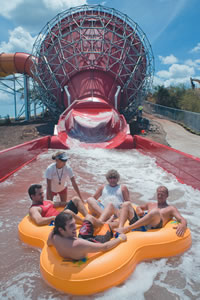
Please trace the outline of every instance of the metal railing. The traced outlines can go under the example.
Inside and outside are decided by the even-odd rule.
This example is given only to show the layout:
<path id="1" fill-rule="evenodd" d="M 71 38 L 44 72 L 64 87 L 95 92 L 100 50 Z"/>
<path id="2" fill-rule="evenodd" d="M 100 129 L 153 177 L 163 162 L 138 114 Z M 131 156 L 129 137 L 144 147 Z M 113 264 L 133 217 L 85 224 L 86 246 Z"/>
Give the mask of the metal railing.
<path id="1" fill-rule="evenodd" d="M 146 101 L 145 100 L 143 104 L 144 110 L 145 112 L 151 114 L 164 116 L 167 119 L 172 120 L 180 124 L 184 125 L 184 126 L 198 134 L 200 134 L 200 113 L 196 113 L 194 112 L 177 109 L 171 108 L 164 106 L 156 104 Z"/>

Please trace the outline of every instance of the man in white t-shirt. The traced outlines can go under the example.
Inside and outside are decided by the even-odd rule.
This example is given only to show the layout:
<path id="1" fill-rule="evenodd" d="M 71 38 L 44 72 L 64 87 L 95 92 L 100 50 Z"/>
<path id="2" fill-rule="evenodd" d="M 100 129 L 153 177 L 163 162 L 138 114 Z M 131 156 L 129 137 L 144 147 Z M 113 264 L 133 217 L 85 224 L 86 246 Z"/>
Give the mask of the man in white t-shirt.
<path id="1" fill-rule="evenodd" d="M 54 155 L 51 158 L 57 162 L 53 163 L 46 169 L 45 176 L 47 180 L 47 200 L 52 200 L 55 195 L 59 194 L 61 202 L 67 202 L 67 181 L 69 177 L 70 179 L 73 187 L 76 192 L 82 201 L 83 201 L 82 197 L 81 195 L 77 184 L 72 170 L 71 167 L 67 166 L 66 163 L 68 159 L 67 153 L 59 151 Z"/>
<path id="2" fill-rule="evenodd" d="M 108 184 L 102 185 L 100 186 L 94 195 L 87 200 L 88 206 L 90 213 L 97 217 L 99 217 L 102 213 L 105 207 L 108 206 L 110 207 L 109 211 L 109 215 L 104 214 L 104 218 L 103 221 L 107 221 L 107 220 L 110 216 L 111 213 L 116 216 L 119 217 L 119 211 L 123 202 L 128 201 L 129 201 L 129 192 L 127 186 L 118 184 L 120 177 L 119 173 L 115 170 L 112 169 L 107 172 L 106 177 Z"/>

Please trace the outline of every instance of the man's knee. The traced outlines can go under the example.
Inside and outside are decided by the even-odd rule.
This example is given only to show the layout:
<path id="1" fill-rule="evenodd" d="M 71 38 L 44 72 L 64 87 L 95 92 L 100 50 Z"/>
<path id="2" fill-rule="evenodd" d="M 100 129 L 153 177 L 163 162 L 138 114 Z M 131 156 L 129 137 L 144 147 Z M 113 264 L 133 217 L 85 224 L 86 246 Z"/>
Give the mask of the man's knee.
<path id="1" fill-rule="evenodd" d="M 64 212 L 65 213 L 71 214 L 73 218 L 74 217 L 76 216 L 76 215 L 73 211 L 69 209 L 65 209 Z"/>
<path id="2" fill-rule="evenodd" d="M 81 199 L 77 196 L 73 196 L 75 197 L 71 197 L 73 198 L 71 199 L 73 203 L 74 203 L 77 207 L 79 202 L 80 204 Z"/>
<path id="3" fill-rule="evenodd" d="M 127 202 L 123 202 L 121 206 L 121 208 L 128 209 L 133 209 L 132 205 L 130 201 L 125 201 Z"/>
<path id="4" fill-rule="evenodd" d="M 156 218 L 154 217 L 159 217 L 160 219 L 160 213 L 159 209 L 155 208 L 156 209 L 153 209 L 149 212 L 148 213 L 149 217 Z"/>
<path id="5" fill-rule="evenodd" d="M 86 215 L 84 220 L 89 221 L 94 225 L 94 223 L 96 219 L 95 217 L 89 214 Z"/>

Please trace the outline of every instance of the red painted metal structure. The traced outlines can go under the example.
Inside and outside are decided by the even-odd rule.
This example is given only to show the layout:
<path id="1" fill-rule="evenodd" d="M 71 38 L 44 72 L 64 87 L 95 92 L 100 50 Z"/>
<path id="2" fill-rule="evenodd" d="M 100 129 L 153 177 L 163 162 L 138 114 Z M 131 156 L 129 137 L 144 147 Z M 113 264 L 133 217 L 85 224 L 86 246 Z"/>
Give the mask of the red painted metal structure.
<path id="1" fill-rule="evenodd" d="M 131 149 L 135 148 L 156 158 L 157 163 L 163 168 L 177 177 L 180 181 L 200 189 L 200 160 L 196 158 L 138 136 L 132 137 L 128 132 L 128 126 L 123 116 L 118 113 L 119 108 L 132 104 L 141 93 L 145 86 L 147 74 L 151 73 L 149 53 L 146 49 L 148 42 L 137 24 L 133 22 L 126 16 L 112 9 L 105 8 L 101 6 L 84 6 L 66 11 L 50 21 L 38 37 L 35 44 L 33 55 L 25 53 L 5 54 L 0 54 L 0 77 L 15 73 L 25 73 L 33 77 L 47 107 L 54 113 L 61 112 L 60 118 L 57 127 L 57 135 L 53 137 L 46 137 L 0 152 L 0 182 L 5 179 L 25 164 L 30 162 L 40 153 L 49 148 L 57 148 L 68 149 L 74 140 L 79 142 L 84 147 L 93 147 Z"/>
<path id="2" fill-rule="evenodd" d="M 58 138 L 62 142 L 62 146 L 68 148 L 70 138 L 98 147 L 114 148 L 124 142 L 127 127 L 125 119 L 118 112 L 130 105 L 137 106 L 151 81 L 153 58 L 151 47 L 144 33 L 137 24 L 121 12 L 99 5 L 86 5 L 67 10 L 53 18 L 40 32 L 33 47 L 34 64 L 31 70 L 33 78 L 37 78 L 35 86 L 43 101 L 53 115 L 61 115 L 58 125 Z"/>
<path id="3" fill-rule="evenodd" d="M 182 152 L 177 150 L 150 140 L 139 136 L 134 136 L 134 147 L 143 153 L 151 156 L 155 158 L 157 164 L 168 172 L 174 174 L 181 183 L 187 184 L 195 188 L 200 190 L 200 159 L 191 155 Z"/>
<path id="4" fill-rule="evenodd" d="M 48 150 L 50 142 L 50 136 L 45 136 L 47 137 L 37 139 L 8 149 L 4 150 L 0 152 L 0 166 L 1 164 L 0 173 L 0 182 L 4 181 L 6 179 L 25 165 L 33 161 L 41 153 Z"/>
<path id="5" fill-rule="evenodd" d="M 63 110 L 63 107 L 67 108 L 73 101 L 85 99 L 89 97 L 96 97 L 104 100 L 116 108 L 125 107 L 133 100 L 134 102 L 145 86 L 152 73 L 148 71 L 152 61 L 151 48 L 147 38 L 138 25 L 125 15 L 118 11 L 99 5 L 87 5 L 70 9 L 58 15 L 49 22 L 39 34 L 33 47 L 33 55 L 37 58 L 32 71 L 42 84 L 43 90 L 48 96 L 51 108 L 55 102 L 57 107 Z M 115 102 L 115 96 L 119 86 L 120 93 Z M 122 92 L 122 97 L 119 96 Z"/>
<path id="6" fill-rule="evenodd" d="M 72 138 L 91 146 L 105 148 L 114 148 L 123 144 L 128 133 L 128 127 L 124 118 L 119 111 L 131 104 L 137 105 L 137 101 L 148 87 L 152 73 L 152 62 L 151 47 L 145 35 L 138 25 L 129 18 L 118 11 L 98 5 L 87 5 L 70 9 L 58 15 L 47 24 L 39 34 L 33 48 L 33 56 L 26 53 L 0 54 L 0 76 L 5 76 L 16 72 L 28 74 L 34 79 L 37 92 L 51 113 L 57 117 L 61 114 L 58 124 L 58 136 L 63 148 L 68 148 L 70 139 Z"/>

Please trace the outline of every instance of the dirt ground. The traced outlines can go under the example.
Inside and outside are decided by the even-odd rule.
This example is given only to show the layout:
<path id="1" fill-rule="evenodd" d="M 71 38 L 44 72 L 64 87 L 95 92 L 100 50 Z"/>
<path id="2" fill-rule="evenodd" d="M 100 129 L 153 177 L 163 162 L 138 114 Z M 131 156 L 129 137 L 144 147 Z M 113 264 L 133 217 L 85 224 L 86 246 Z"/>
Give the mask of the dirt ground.
<path id="1" fill-rule="evenodd" d="M 150 127 L 148 132 L 145 134 L 143 135 L 147 138 L 164 145 L 171 146 L 167 143 L 166 139 L 166 135 L 167 135 L 164 129 L 163 128 L 162 123 L 157 119 L 159 119 L 157 115 L 157 117 L 155 117 L 152 115 L 145 113 L 143 113 L 143 117 L 147 118 L 148 119 L 150 123 Z"/>
<path id="2" fill-rule="evenodd" d="M 0 151 L 26 142 L 35 139 L 46 136 L 47 135 L 53 135 L 54 129 L 54 123 L 50 121 L 36 120 L 38 121 L 22 122 L 24 121 L 12 123 L 8 125 L 0 125 Z"/>
<path id="3" fill-rule="evenodd" d="M 35 139 L 48 135 L 53 135 L 55 123 L 51 121 L 47 120 L 37 120 L 39 121 L 22 122 L 24 121 L 8 124 L 10 125 L 0 125 L 0 151 L 26 142 Z M 165 145 L 168 145 L 165 138 L 166 134 L 161 124 L 157 121 L 155 121 L 153 116 L 145 114 L 144 117 L 149 119 L 150 123 L 150 130 L 142 135 L 147 138 Z"/>

